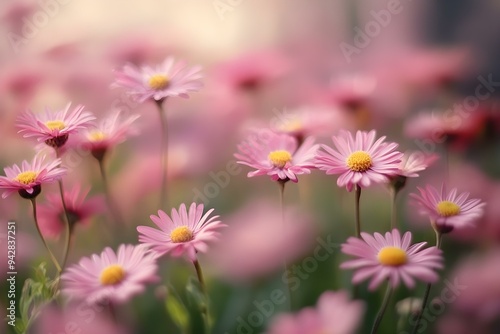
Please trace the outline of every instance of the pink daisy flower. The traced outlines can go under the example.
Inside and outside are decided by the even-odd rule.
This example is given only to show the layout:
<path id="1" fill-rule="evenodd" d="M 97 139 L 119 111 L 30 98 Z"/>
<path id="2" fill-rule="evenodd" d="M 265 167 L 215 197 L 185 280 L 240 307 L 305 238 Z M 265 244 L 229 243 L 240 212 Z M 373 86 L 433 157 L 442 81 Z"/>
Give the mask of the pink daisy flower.
<path id="1" fill-rule="evenodd" d="M 247 176 L 250 177 L 261 175 L 269 175 L 273 181 L 281 180 L 285 181 L 290 180 L 294 182 L 298 182 L 297 175 L 304 174 L 309 174 L 311 169 L 315 168 L 313 162 L 316 152 L 320 147 L 314 143 L 313 137 L 307 138 L 299 148 L 297 139 L 287 134 L 278 134 L 268 131 L 263 131 L 255 135 L 250 136 L 248 139 L 238 146 L 239 152 L 233 155 L 238 159 L 237 163 L 249 166 L 257 170 L 248 173 Z"/>
<path id="2" fill-rule="evenodd" d="M 121 111 L 115 111 L 110 116 L 105 119 L 96 127 L 92 129 L 88 129 L 84 134 L 84 138 L 81 141 L 83 148 L 88 150 L 98 159 L 102 158 L 107 151 L 107 150 L 124 141 L 125 141 L 128 136 L 137 134 L 137 131 L 131 126 L 139 117 L 139 115 L 133 115 L 121 120 Z"/>
<path id="3" fill-rule="evenodd" d="M 362 315 L 364 311 L 364 306 L 362 301 L 350 301 L 348 295 L 345 291 L 334 292 L 332 291 L 325 291 L 319 298 L 315 308 L 309 307 L 305 308 L 294 314 L 282 314 L 273 319 L 267 334 L 351 334 L 355 333 L 362 320 Z"/>
<path id="4" fill-rule="evenodd" d="M 322 148 L 327 152 L 318 151 L 315 161 L 316 167 L 322 170 L 325 170 L 327 174 L 341 174 L 337 181 L 337 185 L 340 187 L 346 186 L 347 190 L 351 191 L 355 185 L 362 187 L 367 187 L 374 183 L 388 182 L 388 177 L 398 173 L 403 154 L 395 150 L 399 145 L 395 143 L 388 143 L 384 142 L 385 136 L 381 137 L 375 142 L 376 130 L 368 132 L 362 131 L 357 131 L 354 138 L 350 132 L 345 131 L 341 131 L 339 135 L 332 137 L 336 150 L 322 144 Z"/>
<path id="5" fill-rule="evenodd" d="M 82 299 L 91 304 L 106 301 L 120 303 L 125 302 L 133 296 L 144 291 L 146 283 L 154 282 L 158 280 L 156 273 L 158 268 L 156 261 L 157 255 L 142 245 L 135 246 L 123 244 L 119 246 L 117 254 L 110 247 L 106 247 L 99 257 L 96 253 L 90 257 L 85 257 L 80 260 L 79 263 L 68 268 L 61 277 L 63 284 L 62 292 L 68 296 Z"/>
<path id="6" fill-rule="evenodd" d="M 29 199 L 34 198 L 41 192 L 41 185 L 45 183 L 49 183 L 60 179 L 67 171 L 63 168 L 59 167 L 61 163 L 60 158 L 46 163 L 45 156 L 36 155 L 31 162 L 23 161 L 20 168 L 17 164 L 15 166 L 3 168 L 6 176 L 0 176 L 0 189 L 5 189 L 1 198 L 5 198 L 17 191 L 21 197 Z"/>
<path id="7" fill-rule="evenodd" d="M 399 168 L 399 176 L 410 177 L 414 178 L 419 176 L 418 172 L 420 172 L 424 170 L 437 160 L 439 157 L 435 154 L 427 155 L 419 151 L 413 152 L 405 152 L 402 158 Z"/>
<path id="8" fill-rule="evenodd" d="M 36 115 L 29 111 L 24 113 L 19 116 L 18 121 L 19 133 L 23 133 L 23 137 L 35 137 L 39 142 L 43 141 L 48 145 L 55 148 L 61 147 L 67 142 L 69 135 L 87 127 L 95 118 L 90 112 L 84 111 L 84 106 L 80 105 L 70 111 L 71 103 L 69 103 L 65 109 L 53 112 L 46 107 L 45 114 L 40 115 Z"/>
<path id="9" fill-rule="evenodd" d="M 204 205 L 200 204 L 192 203 L 188 213 L 185 204 L 181 204 L 178 211 L 176 209 L 172 209 L 170 218 L 163 210 L 158 210 L 158 216 L 152 215 L 150 217 L 153 222 L 160 228 L 160 230 L 146 226 L 138 226 L 137 230 L 139 233 L 139 242 L 143 243 L 161 255 L 168 253 L 175 257 L 177 257 L 185 254 L 191 261 L 196 261 L 196 252 L 206 252 L 208 248 L 206 242 L 216 240 L 219 234 L 216 229 L 227 226 L 218 221 L 219 215 L 208 218 L 215 209 L 211 209 L 203 215 Z"/>
<path id="10" fill-rule="evenodd" d="M 90 189 L 81 191 L 81 187 L 77 185 L 72 190 L 64 192 L 64 197 L 70 220 L 70 225 L 81 224 L 86 224 L 92 216 L 98 213 L 104 212 L 105 208 L 103 196 L 96 196 L 86 199 Z M 62 233 L 65 227 L 65 214 L 61 199 L 60 194 L 48 194 L 46 203 L 38 206 L 39 215 L 38 219 L 41 231 L 44 236 L 56 238 Z"/>
<path id="11" fill-rule="evenodd" d="M 154 67 L 145 66 L 138 68 L 131 64 L 125 65 L 122 70 L 116 72 L 116 79 L 113 87 L 123 87 L 127 89 L 130 95 L 134 96 L 140 103 L 150 99 L 157 101 L 161 101 L 170 96 L 179 96 L 185 98 L 189 97 L 188 93 L 200 90 L 203 86 L 200 80 L 203 76 L 199 73 L 202 67 L 198 66 L 187 68 L 183 62 L 175 63 L 174 57 L 169 57 L 160 64 Z"/>
<path id="12" fill-rule="evenodd" d="M 455 187 L 448 193 L 443 183 L 440 191 L 429 185 L 424 189 L 418 187 L 420 194 L 410 194 L 410 197 L 414 200 L 414 204 L 418 206 L 420 214 L 428 216 L 433 224 L 443 233 L 451 232 L 455 228 L 460 228 L 472 225 L 479 218 L 483 215 L 485 203 L 482 203 L 480 199 L 469 199 L 469 192 L 459 194 Z"/>
<path id="13" fill-rule="evenodd" d="M 415 278 L 427 283 L 433 283 L 438 280 L 438 276 L 435 270 L 443 267 L 443 261 L 442 252 L 436 247 L 431 247 L 423 249 L 427 242 L 423 242 L 411 245 L 412 233 L 407 231 L 401 238 L 400 232 L 395 229 L 391 232 L 386 232 L 385 237 L 379 233 L 371 235 L 362 231 L 361 238 L 350 237 L 343 245 L 341 249 L 343 253 L 357 257 L 357 259 L 348 261 L 341 264 L 340 268 L 345 269 L 357 269 L 352 280 L 355 285 L 373 276 L 369 285 L 369 290 L 375 290 L 381 283 L 387 279 L 394 288 L 398 286 L 401 280 L 409 288 L 415 287 Z"/>

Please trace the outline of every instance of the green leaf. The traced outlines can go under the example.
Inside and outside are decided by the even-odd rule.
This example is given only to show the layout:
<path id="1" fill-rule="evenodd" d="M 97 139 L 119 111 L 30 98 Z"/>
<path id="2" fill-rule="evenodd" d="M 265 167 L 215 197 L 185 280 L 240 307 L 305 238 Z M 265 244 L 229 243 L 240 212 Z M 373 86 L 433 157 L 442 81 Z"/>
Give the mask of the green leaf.
<path id="1" fill-rule="evenodd" d="M 168 313 L 176 325 L 184 332 L 188 332 L 189 326 L 189 314 L 187 309 L 181 299 L 174 293 L 169 293 L 165 301 L 165 305 Z M 171 289 L 168 290 L 173 292 Z"/>

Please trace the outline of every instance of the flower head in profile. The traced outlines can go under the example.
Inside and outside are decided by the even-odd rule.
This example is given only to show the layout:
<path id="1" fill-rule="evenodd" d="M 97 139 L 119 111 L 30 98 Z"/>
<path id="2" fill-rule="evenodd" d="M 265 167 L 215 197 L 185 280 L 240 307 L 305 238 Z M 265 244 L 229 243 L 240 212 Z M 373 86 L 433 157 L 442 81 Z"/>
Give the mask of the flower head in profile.
<path id="1" fill-rule="evenodd" d="M 139 115 L 132 115 L 122 120 L 120 111 L 114 111 L 96 127 L 91 129 L 89 128 L 84 134 L 84 138 L 81 140 L 83 148 L 89 150 L 96 159 L 102 159 L 107 151 L 114 146 L 123 142 L 129 136 L 134 135 L 138 132 L 134 129 L 133 124 L 139 117 Z"/>
<path id="2" fill-rule="evenodd" d="M 27 160 L 22 162 L 21 166 L 16 165 L 4 168 L 5 174 L 7 176 L 0 176 L 0 189 L 4 190 L 1 198 L 5 198 L 17 191 L 21 197 L 29 199 L 34 198 L 41 192 L 41 185 L 45 183 L 50 183 L 60 179 L 66 172 L 65 168 L 60 167 L 61 161 L 59 158 L 51 161 L 45 161 L 45 156 L 36 155 L 30 164 Z"/>
<path id="3" fill-rule="evenodd" d="M 65 203 L 71 225 L 80 224 L 86 224 L 92 216 L 105 211 L 105 205 L 103 196 L 97 196 L 86 198 L 90 189 L 81 190 L 81 186 L 77 185 L 70 190 L 64 192 Z M 41 232 L 44 236 L 56 238 L 63 232 L 66 225 L 64 208 L 61 199 L 60 194 L 51 193 L 46 195 L 47 202 L 38 206 L 39 213 L 38 218 Z"/>
<path id="4" fill-rule="evenodd" d="M 168 253 L 175 257 L 186 255 L 192 261 L 196 261 L 196 252 L 206 252 L 208 248 L 207 242 L 216 240 L 219 234 L 216 230 L 221 227 L 227 226 L 218 221 L 219 216 L 208 217 L 215 209 L 211 209 L 203 215 L 204 205 L 192 203 L 188 212 L 185 204 L 181 204 L 178 211 L 173 207 L 170 218 L 163 210 L 158 210 L 158 216 L 152 215 L 150 217 L 153 222 L 159 227 L 159 230 L 148 226 L 138 226 L 137 230 L 139 233 L 139 242 L 143 243 L 149 247 L 160 255 Z"/>
<path id="5" fill-rule="evenodd" d="M 373 130 L 369 132 L 361 131 L 357 131 L 355 137 L 349 132 L 342 130 L 338 136 L 333 136 L 332 139 L 336 149 L 331 148 L 326 145 L 321 145 L 325 152 L 321 151 L 318 152 L 315 160 L 316 167 L 322 170 L 325 170 L 327 174 L 340 174 L 336 184 L 340 187 L 346 186 L 347 190 L 351 191 L 355 185 L 362 188 L 370 186 L 373 183 L 377 183 L 388 182 L 388 176 L 397 175 L 403 154 L 395 150 L 399 144 L 384 142 L 385 136 L 382 137 L 375 141 L 376 132 Z"/>
<path id="6" fill-rule="evenodd" d="M 267 334 L 345 334 L 354 334 L 362 319 L 364 308 L 363 302 L 359 301 L 351 301 L 345 291 L 340 291 L 336 292 L 330 291 L 325 291 L 319 298 L 315 308 L 309 307 L 305 308 L 294 314 L 282 314 L 273 319 Z"/>
<path id="7" fill-rule="evenodd" d="M 48 145 L 55 148 L 62 147 L 67 141 L 70 134 L 77 132 L 88 127 L 95 118 L 90 112 L 84 111 L 84 106 L 79 105 L 71 110 L 71 102 L 64 109 L 56 111 L 51 111 L 47 107 L 44 114 L 36 115 L 30 111 L 25 112 L 19 116 L 18 121 L 19 133 L 22 133 L 24 138 L 31 137 L 35 137 L 39 142 L 43 141 Z"/>
<path id="8" fill-rule="evenodd" d="M 402 158 L 402 160 L 399 166 L 399 170 L 397 174 L 390 177 L 390 181 L 392 186 L 398 191 L 403 188 L 406 184 L 407 178 L 414 178 L 419 176 L 419 172 L 423 171 L 432 164 L 438 159 L 438 155 L 434 154 L 427 155 L 419 151 L 413 152 L 405 152 Z"/>
<path id="9" fill-rule="evenodd" d="M 160 64 L 154 67 L 146 66 L 139 68 L 131 64 L 127 64 L 120 70 L 116 72 L 116 79 L 113 87 L 122 87 L 128 90 L 128 93 L 136 98 L 139 102 L 143 102 L 149 99 L 156 101 L 161 101 L 168 97 L 177 96 L 185 98 L 189 97 L 188 93 L 200 90 L 203 86 L 200 80 L 202 77 L 200 73 L 201 67 L 197 66 L 190 68 L 186 67 L 184 62 L 175 62 L 174 57 L 168 57 Z"/>
<path id="10" fill-rule="evenodd" d="M 438 276 L 435 270 L 443 267 L 443 261 L 442 252 L 436 247 L 422 248 L 426 245 L 426 241 L 411 245 L 412 237 L 412 233 L 407 232 L 401 237 L 400 232 L 395 229 L 391 232 L 386 232 L 385 237 L 379 233 L 371 235 L 362 231 L 361 238 L 350 237 L 343 245 L 341 249 L 343 253 L 356 257 L 356 259 L 345 262 L 341 264 L 341 269 L 357 269 L 352 280 L 355 285 L 371 277 L 372 278 L 368 286 L 369 290 L 375 290 L 383 281 L 388 280 L 393 288 L 399 285 L 401 281 L 409 288 L 415 287 L 415 279 L 428 283 L 432 283 L 438 281 Z"/>
<path id="11" fill-rule="evenodd" d="M 118 303 L 122 303 L 130 299 L 132 296 L 142 292 L 145 288 L 145 284 L 157 281 L 158 277 L 156 274 L 158 267 L 156 261 L 158 256 L 142 245 L 122 245 L 119 246 L 117 254 L 110 247 L 106 247 L 99 257 L 96 253 L 90 257 L 85 257 L 80 260 L 79 263 L 68 268 L 61 277 L 63 284 L 62 292 L 68 296 L 84 300 L 88 303 L 92 304 L 106 301 Z"/>
<path id="12" fill-rule="evenodd" d="M 311 169 L 315 168 L 313 162 L 316 152 L 320 147 L 314 143 L 313 137 L 307 138 L 300 147 L 295 137 L 285 134 L 278 134 L 268 131 L 262 131 L 255 135 L 251 135 L 248 139 L 238 146 L 239 152 L 233 155 L 238 159 L 237 163 L 247 165 L 257 170 L 248 173 L 248 177 L 263 175 L 269 175 L 273 181 L 289 181 L 298 182 L 297 175 L 304 174 L 309 174 Z"/>
<path id="13" fill-rule="evenodd" d="M 479 218 L 483 215 L 485 203 L 482 203 L 480 199 L 469 199 L 469 193 L 458 193 L 458 189 L 454 188 L 448 193 L 443 183 L 440 191 L 429 185 L 424 188 L 417 188 L 420 194 L 410 194 L 410 197 L 414 200 L 414 204 L 419 207 L 420 214 L 428 216 L 435 228 L 442 233 L 451 232 L 453 229 L 471 225 Z"/>

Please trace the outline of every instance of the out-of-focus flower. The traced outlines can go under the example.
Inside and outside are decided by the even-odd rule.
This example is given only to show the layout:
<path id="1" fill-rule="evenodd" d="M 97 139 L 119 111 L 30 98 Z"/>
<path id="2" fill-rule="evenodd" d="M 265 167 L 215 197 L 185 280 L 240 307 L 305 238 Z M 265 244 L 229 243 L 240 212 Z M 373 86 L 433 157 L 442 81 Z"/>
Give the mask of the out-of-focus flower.
<path id="1" fill-rule="evenodd" d="M 94 129 L 88 129 L 81 140 L 83 148 L 84 148 L 90 151 L 96 159 L 101 159 L 108 150 L 118 144 L 123 142 L 128 136 L 137 134 L 137 132 L 132 125 L 139 117 L 139 115 L 132 115 L 124 119 L 120 119 L 121 115 L 120 111 L 115 111 L 105 119 Z"/>
<path id="2" fill-rule="evenodd" d="M 91 304 L 102 302 L 109 302 L 120 303 L 125 302 L 135 295 L 142 292 L 145 288 L 145 284 L 157 281 L 158 278 L 156 274 L 158 267 L 156 261 L 158 256 L 142 245 L 135 246 L 123 244 L 119 246 L 117 254 L 110 247 L 106 247 L 100 256 L 95 254 L 90 257 L 85 257 L 80 260 L 79 263 L 68 268 L 61 277 L 63 284 L 62 292 L 69 297 L 73 297 L 78 299 L 82 299 Z"/>
<path id="3" fill-rule="evenodd" d="M 84 111 L 84 106 L 80 105 L 70 111 L 71 103 L 69 103 L 64 110 L 52 111 L 46 107 L 45 114 L 36 115 L 29 111 L 25 112 L 19 116 L 18 121 L 19 133 L 23 133 L 23 137 L 35 137 L 39 142 L 43 141 L 48 145 L 55 148 L 62 147 L 68 139 L 69 135 L 89 126 L 90 121 L 96 119 L 90 112 Z"/>
<path id="4" fill-rule="evenodd" d="M 321 146 L 327 152 L 318 151 L 315 161 L 316 167 L 322 170 L 325 170 L 327 174 L 341 174 L 336 182 L 339 187 L 346 186 L 347 190 L 351 191 L 355 185 L 362 188 L 370 186 L 373 183 L 377 183 L 388 182 L 388 176 L 397 175 L 403 154 L 395 150 L 399 145 L 395 143 L 388 143 L 384 142 L 385 136 L 381 137 L 375 142 L 376 130 L 368 132 L 362 131 L 357 131 L 354 138 L 350 132 L 345 131 L 341 131 L 339 135 L 332 137 L 336 150 L 333 149 L 326 145 Z"/>
<path id="5" fill-rule="evenodd" d="M 399 169 L 399 176 L 410 177 L 414 178 L 419 176 L 418 172 L 420 172 L 424 170 L 437 160 L 439 158 L 438 155 L 434 154 L 427 155 L 419 151 L 413 152 L 405 152 L 402 158 Z"/>
<path id="6" fill-rule="evenodd" d="M 48 306 L 42 309 L 40 314 L 33 324 L 31 333 L 35 334 L 56 333 L 95 333 L 118 334 L 125 334 L 130 332 L 103 315 L 97 310 L 102 310 L 103 306 L 95 307 L 91 305 L 80 304 L 78 305 L 70 305 L 66 306 L 61 310 L 54 306 Z"/>
<path id="7" fill-rule="evenodd" d="M 27 199 L 36 197 L 41 191 L 41 185 L 45 183 L 49 183 L 60 179 L 66 172 L 65 168 L 60 167 L 61 161 L 59 158 L 52 161 L 45 161 L 45 156 L 36 155 L 30 163 L 25 160 L 22 162 L 21 167 L 14 165 L 11 167 L 4 168 L 6 176 L 0 176 L 0 189 L 4 189 L 2 196 L 3 199 L 17 191 L 22 197 Z"/>
<path id="8" fill-rule="evenodd" d="M 454 229 L 463 227 L 472 224 L 483 215 L 485 203 L 482 203 L 480 199 L 469 199 L 469 193 L 459 193 L 455 187 L 448 193 L 443 183 L 440 191 L 429 185 L 424 188 L 417 187 L 420 194 L 410 194 L 410 196 L 415 202 L 419 209 L 420 214 L 429 217 L 433 225 L 442 233 L 450 232 Z"/>
<path id="9" fill-rule="evenodd" d="M 259 52 L 246 54 L 220 65 L 217 69 L 214 75 L 219 82 L 235 90 L 252 90 L 257 89 L 270 81 L 278 78 L 286 73 L 289 67 L 289 60 L 279 53 L 267 51 Z"/>
<path id="10" fill-rule="evenodd" d="M 70 221 L 70 225 L 80 224 L 85 225 L 91 217 L 98 213 L 104 212 L 105 208 L 104 199 L 102 196 L 96 196 L 86 199 L 90 189 L 82 190 L 79 184 L 69 191 L 65 191 L 64 195 L 66 207 Z M 64 229 L 66 223 L 64 209 L 60 194 L 47 194 L 47 202 L 38 206 L 39 213 L 38 218 L 41 232 L 44 236 L 56 238 L 61 234 Z"/>
<path id="11" fill-rule="evenodd" d="M 270 131 L 261 131 L 257 133 L 249 136 L 249 138 L 238 146 L 239 153 L 233 155 L 238 159 L 237 163 L 249 166 L 257 170 L 247 173 L 248 177 L 263 175 L 269 175 L 273 181 L 281 180 L 285 181 L 290 180 L 294 182 L 298 182 L 297 175 L 304 174 L 309 174 L 311 169 L 315 168 L 313 161 L 319 146 L 315 144 L 312 137 L 307 138 L 299 148 L 298 143 L 294 137 L 284 134 L 277 134 Z"/>
<path id="12" fill-rule="evenodd" d="M 283 270 L 283 261 L 290 263 L 305 255 L 315 247 L 315 239 L 317 235 L 317 229 L 311 216 L 296 208 L 286 208 L 284 213 L 285 225 L 283 225 L 281 208 L 265 200 L 252 201 L 225 219 L 228 226 L 220 240 L 206 256 L 209 263 L 209 268 L 214 268 L 214 274 L 222 279 L 234 282 L 247 282 Z M 330 247 L 330 236 L 323 238 L 318 238 L 319 258 L 326 260 L 330 254 L 337 250 Z M 290 275 L 297 275 L 297 271 L 302 269 L 293 265 L 290 269 Z"/>
<path id="13" fill-rule="evenodd" d="M 185 204 L 181 204 L 178 211 L 173 207 L 170 218 L 163 210 L 158 210 L 158 216 L 152 215 L 149 217 L 161 230 L 146 226 L 138 226 L 137 230 L 139 233 L 139 242 L 143 243 L 149 247 L 160 255 L 168 253 L 175 257 L 186 255 L 191 261 L 195 261 L 197 252 L 206 252 L 208 249 L 207 242 L 217 240 L 219 233 L 216 229 L 227 226 L 218 221 L 219 215 L 208 217 L 215 209 L 210 209 L 203 216 L 204 204 L 191 203 L 188 213 Z"/>
<path id="14" fill-rule="evenodd" d="M 330 134 L 336 130 L 341 128 L 346 125 L 347 121 L 343 116 L 340 110 L 331 107 L 317 106 L 303 106 L 290 111 L 286 110 L 275 118 L 271 125 L 272 128 L 275 132 L 287 134 L 295 137 L 300 144 L 306 137 L 313 136 L 319 136 L 327 133 Z"/>
<path id="15" fill-rule="evenodd" d="M 354 334 L 361 323 L 364 306 L 363 301 L 351 301 L 345 291 L 334 292 L 332 291 L 325 291 L 319 298 L 315 308 L 309 307 L 305 308 L 294 314 L 285 314 L 279 315 L 273 320 L 266 334 L 316 334 L 320 333 L 329 334 Z"/>
<path id="16" fill-rule="evenodd" d="M 175 62 L 174 57 L 168 57 L 160 64 L 154 67 L 146 66 L 139 68 L 131 64 L 125 65 L 122 70 L 116 71 L 116 79 L 113 85 L 115 87 L 122 87 L 128 90 L 128 93 L 136 98 L 139 102 L 143 102 L 149 99 L 156 101 L 160 101 L 172 96 L 177 96 L 185 98 L 189 97 L 188 93 L 200 90 L 203 86 L 200 80 L 202 77 L 200 73 L 202 67 L 198 66 L 190 68 L 186 67 L 184 62 Z"/>
<path id="17" fill-rule="evenodd" d="M 374 76 L 363 74 L 353 74 L 347 75 L 340 76 L 331 81 L 330 88 L 331 99 L 337 104 L 345 107 L 350 110 L 355 110 L 361 107 L 368 102 L 368 101 L 372 96 L 377 86 L 377 80 Z"/>
<path id="18" fill-rule="evenodd" d="M 373 236 L 364 232 L 361 233 L 361 238 L 350 237 L 342 246 L 343 253 L 357 257 L 357 259 L 348 261 L 341 264 L 341 269 L 357 269 L 352 280 L 355 285 L 371 277 L 372 278 L 368 286 L 369 290 L 375 290 L 384 280 L 388 279 L 393 288 L 397 287 L 401 281 L 409 288 L 415 287 L 415 278 L 427 283 L 433 283 L 438 280 L 438 276 L 435 270 L 443 267 L 443 259 L 441 250 L 435 247 L 431 247 L 422 249 L 427 243 L 423 242 L 411 245 L 412 237 L 411 232 L 407 232 L 401 237 L 400 232 L 395 229 L 391 232 L 386 232 L 385 237 L 379 233 L 375 233 Z"/>

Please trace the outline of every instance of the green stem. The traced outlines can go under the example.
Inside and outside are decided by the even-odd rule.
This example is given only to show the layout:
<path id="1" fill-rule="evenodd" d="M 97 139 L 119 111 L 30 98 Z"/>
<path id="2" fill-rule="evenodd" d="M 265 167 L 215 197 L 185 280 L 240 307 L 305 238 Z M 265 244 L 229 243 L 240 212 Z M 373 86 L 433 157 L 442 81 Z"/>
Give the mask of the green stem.
<path id="1" fill-rule="evenodd" d="M 73 230 L 72 225 L 64 196 L 64 192 L 62 180 L 58 180 L 60 194 L 64 212 L 65 222 L 65 241 L 64 245 L 63 256 L 62 269 L 64 269 L 66 265 L 69 253 L 69 251 L 71 244 L 72 234 Z"/>
<path id="2" fill-rule="evenodd" d="M 168 145 L 167 116 L 163 109 L 163 104 L 164 100 L 158 100 L 160 101 L 155 101 L 159 111 L 161 130 L 160 128 L 161 137 L 160 141 L 161 161 L 161 172 L 162 176 L 161 178 L 160 199 L 160 203 L 159 208 L 163 208 L 166 207 L 167 195 L 167 189 L 166 185 L 168 172 Z"/>
<path id="3" fill-rule="evenodd" d="M 418 314 L 417 319 L 415 323 L 415 325 L 412 331 L 412 334 L 416 334 L 422 317 L 428 302 L 429 297 L 432 284 L 428 283 L 425 291 L 420 312 Z M 436 228 L 434 229 L 436 236 L 436 246 L 439 250 L 441 248 L 442 238 L 442 233 L 440 233 Z"/>
<path id="4" fill-rule="evenodd" d="M 59 275 L 62 273 L 62 269 L 58 262 L 56 258 L 48 246 L 46 242 L 45 238 L 44 238 L 39 226 L 37 216 L 37 209 L 36 202 L 35 198 L 31 198 L 33 199 L 30 199 L 32 205 L 33 211 L 33 215 L 37 231 L 45 247 L 48 252 L 51 259 L 57 270 Z"/>
<path id="5" fill-rule="evenodd" d="M 101 159 L 97 159 L 99 166 L 102 181 L 106 199 L 111 214 L 116 224 L 120 224 L 124 221 L 116 204 L 114 201 L 109 188 L 109 184 L 104 164 L 104 158 L 99 158 Z"/>
<path id="6" fill-rule="evenodd" d="M 390 282 L 388 282 L 383 301 L 380 308 L 378 312 L 374 323 L 371 332 L 371 334 L 376 334 L 378 330 L 378 328 L 389 303 L 390 298 L 392 294 L 393 290 L 390 284 Z"/>
<path id="7" fill-rule="evenodd" d="M 355 233 L 356 237 L 360 238 L 361 229 L 360 216 L 360 205 L 361 187 L 358 186 L 360 185 L 355 185 Z"/>
<path id="8" fill-rule="evenodd" d="M 279 180 L 278 183 L 279 187 L 279 191 L 281 215 L 281 222 L 284 230 L 286 227 L 285 216 L 284 195 L 285 185 L 287 181 L 288 180 Z M 287 289 L 288 293 L 289 309 L 292 310 L 293 304 L 293 295 L 290 283 L 291 279 L 290 278 L 291 269 L 290 271 L 288 265 L 286 258 L 283 260 L 284 264 L 284 268 L 285 272 Z"/>
<path id="9" fill-rule="evenodd" d="M 204 295 L 206 300 L 205 305 L 202 305 L 201 311 L 205 324 L 205 333 L 210 334 L 211 324 L 209 313 L 209 308 L 208 304 L 209 304 L 208 294 L 203 274 L 202 269 L 200 265 L 198 260 L 197 259 L 193 261 L 193 263 L 195 267 L 197 275 L 197 277 L 199 281 L 202 292 Z"/>
<path id="10" fill-rule="evenodd" d="M 398 191 L 396 188 L 393 187 L 392 186 L 390 191 L 391 193 L 391 230 L 397 228 L 397 208 L 396 204 Z"/>

